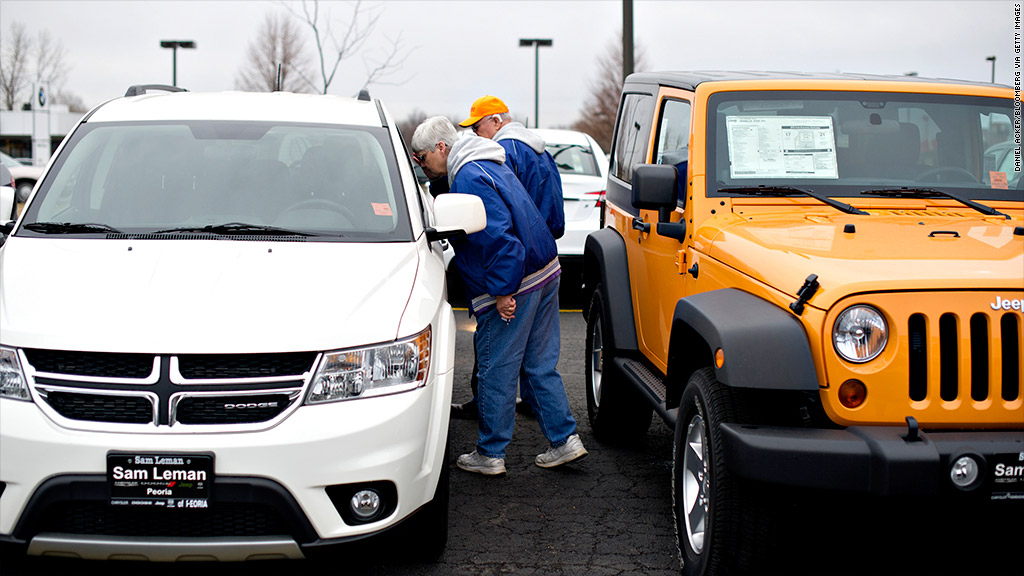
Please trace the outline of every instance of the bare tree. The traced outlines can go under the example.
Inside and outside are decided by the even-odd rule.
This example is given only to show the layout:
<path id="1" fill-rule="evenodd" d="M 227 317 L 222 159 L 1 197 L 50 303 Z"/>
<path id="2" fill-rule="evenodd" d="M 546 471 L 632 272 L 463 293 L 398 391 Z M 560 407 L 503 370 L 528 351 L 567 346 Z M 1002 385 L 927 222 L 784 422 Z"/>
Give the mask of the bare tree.
<path id="1" fill-rule="evenodd" d="M 590 95 L 584 104 L 581 118 L 571 125 L 572 129 L 590 134 L 606 152 L 610 150 L 616 116 L 621 90 L 624 83 L 622 61 L 623 63 L 622 37 L 621 31 L 617 39 L 610 43 L 605 53 L 598 61 L 598 75 L 596 80 L 591 82 Z M 642 71 L 646 69 L 645 52 L 642 46 L 637 45 L 634 50 L 634 71 Z"/>
<path id="2" fill-rule="evenodd" d="M 19 94 L 25 87 L 29 81 L 28 64 L 30 58 L 31 40 L 24 25 L 16 21 L 12 21 L 9 28 L 10 32 L 3 43 L 0 58 L 0 90 L 4 105 L 7 110 L 13 110 L 18 101 Z"/>
<path id="3" fill-rule="evenodd" d="M 85 111 L 81 99 L 62 87 L 68 72 L 68 66 L 65 58 L 66 52 L 62 44 L 54 39 L 47 30 L 41 30 L 34 39 L 29 35 L 25 26 L 18 22 L 11 22 L 10 34 L 3 46 L 3 54 L 0 58 L 0 88 L 4 106 L 9 110 L 13 110 L 18 103 L 22 91 L 32 82 L 48 84 L 52 95 L 51 102 L 68 105 L 72 111 Z"/>
<path id="4" fill-rule="evenodd" d="M 303 0 L 301 14 L 290 7 L 286 6 L 291 13 L 305 23 L 313 33 L 319 64 L 320 81 L 316 88 L 326 95 L 342 61 L 360 52 L 373 33 L 380 16 L 379 8 L 365 8 L 360 0 L 354 3 L 350 19 L 345 26 L 343 34 L 337 35 L 332 31 L 332 20 L 326 10 L 321 14 L 320 3 L 316 0 L 309 2 Z M 366 78 L 361 87 L 365 88 L 374 83 L 383 83 L 383 78 L 395 72 L 404 62 L 410 51 L 403 49 L 401 35 L 394 39 L 387 38 L 389 47 L 378 61 L 369 63 Z"/>
<path id="5" fill-rule="evenodd" d="M 254 41 L 250 43 L 247 60 L 236 78 L 236 86 L 241 90 L 257 92 L 269 92 L 278 89 L 277 82 L 280 65 L 281 90 L 295 92 L 306 92 L 316 90 L 316 86 L 311 80 L 312 74 L 308 57 L 305 53 L 301 29 L 291 19 L 280 14 L 267 14 Z"/>
<path id="6" fill-rule="evenodd" d="M 34 48 L 35 78 L 37 82 L 50 84 L 52 89 L 62 85 L 67 74 L 68 67 L 65 61 L 66 52 L 61 42 L 55 41 L 48 31 L 44 29 L 38 32 Z"/>
<path id="7" fill-rule="evenodd" d="M 81 113 L 86 113 L 89 109 L 81 97 L 62 88 L 54 92 L 53 93 L 53 103 L 67 105 L 70 112 Z"/>

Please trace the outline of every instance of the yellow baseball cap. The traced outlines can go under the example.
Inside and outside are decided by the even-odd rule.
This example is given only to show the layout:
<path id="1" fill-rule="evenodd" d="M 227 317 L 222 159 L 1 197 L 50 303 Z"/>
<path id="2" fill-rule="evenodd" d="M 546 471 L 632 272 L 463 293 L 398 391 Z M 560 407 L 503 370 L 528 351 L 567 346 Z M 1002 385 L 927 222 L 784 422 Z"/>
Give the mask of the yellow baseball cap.
<path id="1" fill-rule="evenodd" d="M 471 107 L 470 117 L 458 124 L 462 127 L 469 127 L 476 123 L 483 118 L 493 114 L 504 113 L 510 112 L 508 108 L 502 100 L 494 96 L 486 95 L 474 101 Z"/>

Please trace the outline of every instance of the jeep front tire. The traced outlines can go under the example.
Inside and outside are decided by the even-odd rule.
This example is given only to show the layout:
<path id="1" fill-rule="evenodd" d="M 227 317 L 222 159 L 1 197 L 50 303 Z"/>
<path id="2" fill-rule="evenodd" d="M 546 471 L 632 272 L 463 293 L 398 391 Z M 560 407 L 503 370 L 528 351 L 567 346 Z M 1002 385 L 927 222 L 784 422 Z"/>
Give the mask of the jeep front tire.
<path id="1" fill-rule="evenodd" d="M 764 518 L 746 483 L 730 476 L 725 464 L 720 424 L 737 421 L 737 404 L 732 390 L 716 381 L 712 368 L 704 368 L 693 373 L 683 392 L 675 431 L 673 473 L 673 509 L 683 575 L 689 576 L 707 576 L 733 574 L 743 571 L 758 554 L 756 549 L 763 540 L 762 529 Z"/>

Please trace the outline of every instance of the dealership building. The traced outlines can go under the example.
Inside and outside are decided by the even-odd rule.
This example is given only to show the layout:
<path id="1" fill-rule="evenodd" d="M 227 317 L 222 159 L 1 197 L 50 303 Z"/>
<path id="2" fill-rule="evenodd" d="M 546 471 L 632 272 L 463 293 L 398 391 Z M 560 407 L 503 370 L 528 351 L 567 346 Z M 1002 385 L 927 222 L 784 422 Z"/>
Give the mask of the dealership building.
<path id="1" fill-rule="evenodd" d="M 22 160 L 26 164 L 45 166 L 53 152 L 84 114 L 77 112 L 70 112 L 67 105 L 59 104 L 50 104 L 47 89 L 33 89 L 31 100 L 23 104 L 19 110 L 0 110 L 0 150 L 8 155 Z"/>

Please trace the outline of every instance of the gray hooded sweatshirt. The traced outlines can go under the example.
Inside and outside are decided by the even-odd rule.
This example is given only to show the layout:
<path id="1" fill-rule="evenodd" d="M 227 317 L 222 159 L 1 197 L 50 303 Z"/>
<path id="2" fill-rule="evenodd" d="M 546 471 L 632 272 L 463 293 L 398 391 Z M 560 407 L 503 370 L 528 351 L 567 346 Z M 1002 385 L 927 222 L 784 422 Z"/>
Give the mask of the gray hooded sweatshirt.
<path id="1" fill-rule="evenodd" d="M 452 146 L 447 160 L 448 180 L 450 187 L 454 182 L 455 177 L 460 169 L 468 163 L 480 160 L 486 160 L 495 162 L 499 164 L 504 164 L 506 156 L 504 148 L 492 140 L 464 133 Z"/>
<path id="2" fill-rule="evenodd" d="M 518 140 L 526 144 L 538 154 L 542 154 L 545 150 L 545 142 L 540 136 L 526 128 L 522 123 L 516 122 L 511 122 L 503 127 L 494 135 L 493 140 L 497 142 L 506 139 L 513 139 Z"/>

